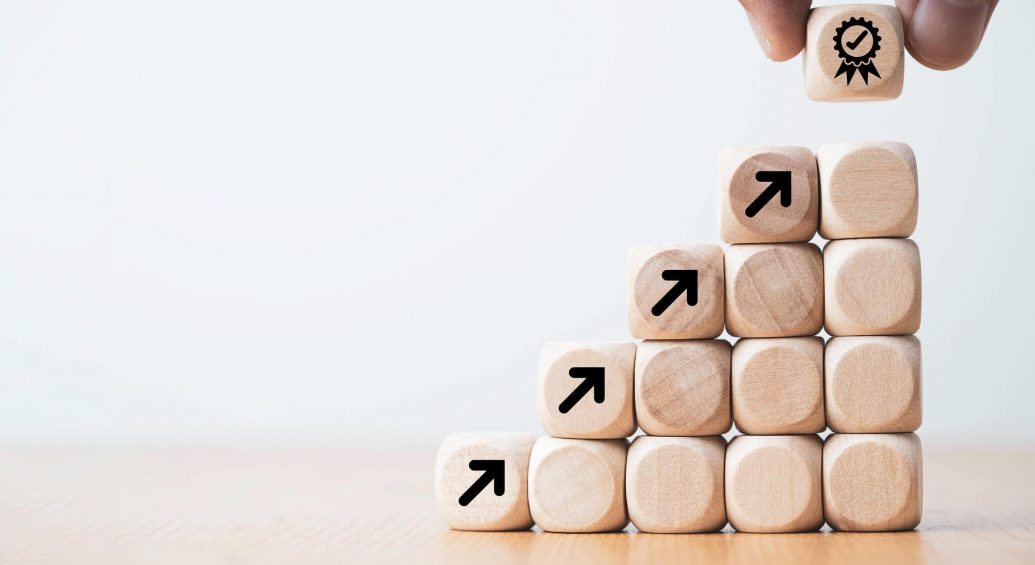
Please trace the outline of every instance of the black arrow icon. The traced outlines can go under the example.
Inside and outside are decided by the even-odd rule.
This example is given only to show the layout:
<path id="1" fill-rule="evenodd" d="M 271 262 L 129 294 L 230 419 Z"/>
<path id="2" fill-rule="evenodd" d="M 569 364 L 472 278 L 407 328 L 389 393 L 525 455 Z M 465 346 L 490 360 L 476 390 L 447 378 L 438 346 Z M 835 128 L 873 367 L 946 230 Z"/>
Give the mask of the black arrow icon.
<path id="1" fill-rule="evenodd" d="M 469 468 L 474 471 L 483 471 L 483 473 L 459 498 L 459 505 L 466 506 L 472 502 L 485 488 L 490 483 L 494 483 L 494 494 L 501 497 L 505 492 L 505 464 L 504 460 L 472 460 L 469 464 Z"/>
<path id="2" fill-rule="evenodd" d="M 791 171 L 757 171 L 755 177 L 758 182 L 768 182 L 772 183 L 746 208 L 745 213 L 748 218 L 753 217 L 760 211 L 779 193 L 780 195 L 780 204 L 785 208 L 790 206 L 792 202 L 792 198 Z"/>
<path id="3" fill-rule="evenodd" d="M 676 283 L 653 307 L 651 311 L 653 315 L 659 316 L 668 309 L 684 291 L 687 293 L 687 304 L 693 306 L 697 304 L 698 300 L 698 270 L 666 270 L 662 272 L 662 279 L 670 281 L 676 281 Z"/>
<path id="4" fill-rule="evenodd" d="M 590 390 L 594 390 L 594 401 L 598 404 L 604 403 L 605 397 L 605 367 L 572 367 L 569 371 L 569 376 L 573 378 L 578 378 L 585 379 L 567 397 L 559 406 L 559 411 L 563 414 L 568 413 Z"/>

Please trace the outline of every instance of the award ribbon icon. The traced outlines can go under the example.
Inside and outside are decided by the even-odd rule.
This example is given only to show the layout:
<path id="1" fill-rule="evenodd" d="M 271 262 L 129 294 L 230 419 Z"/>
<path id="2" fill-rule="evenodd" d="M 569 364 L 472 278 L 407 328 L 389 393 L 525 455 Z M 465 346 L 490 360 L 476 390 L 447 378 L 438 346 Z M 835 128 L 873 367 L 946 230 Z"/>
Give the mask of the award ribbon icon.
<path id="1" fill-rule="evenodd" d="M 864 83 L 868 84 L 868 76 L 872 75 L 881 78 L 872 61 L 880 47 L 881 38 L 876 27 L 871 22 L 859 17 L 843 21 L 833 37 L 835 49 L 842 62 L 834 77 L 846 74 L 846 84 L 850 84 L 857 71 L 861 75 Z"/>

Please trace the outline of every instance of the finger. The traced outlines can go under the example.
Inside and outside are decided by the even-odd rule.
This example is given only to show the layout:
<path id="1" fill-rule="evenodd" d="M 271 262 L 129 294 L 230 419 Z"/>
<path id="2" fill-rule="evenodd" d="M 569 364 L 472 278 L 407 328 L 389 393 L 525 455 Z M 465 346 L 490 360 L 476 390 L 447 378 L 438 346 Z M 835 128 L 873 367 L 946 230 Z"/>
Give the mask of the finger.
<path id="1" fill-rule="evenodd" d="M 806 36 L 806 26 L 811 0 L 739 0 L 745 9 L 752 28 L 766 56 L 775 61 L 783 61 L 793 58 L 804 48 Z"/>
<path id="2" fill-rule="evenodd" d="M 961 66 L 971 58 L 980 44 L 989 20 L 999 0 L 896 0 L 906 27 L 906 46 L 912 56 L 925 66 L 939 70 L 949 70 Z"/>

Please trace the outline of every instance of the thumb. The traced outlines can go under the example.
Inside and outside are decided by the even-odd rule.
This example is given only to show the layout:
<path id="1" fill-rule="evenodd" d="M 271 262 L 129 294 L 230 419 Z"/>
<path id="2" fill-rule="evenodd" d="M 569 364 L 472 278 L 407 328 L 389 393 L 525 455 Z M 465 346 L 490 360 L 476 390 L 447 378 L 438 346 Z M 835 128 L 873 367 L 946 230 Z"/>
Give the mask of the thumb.
<path id="1" fill-rule="evenodd" d="M 906 27 L 906 46 L 913 57 L 925 66 L 939 70 L 949 70 L 961 66 L 973 56 L 982 40 L 986 27 L 998 0 L 896 0 Z"/>
<path id="2" fill-rule="evenodd" d="M 806 26 L 811 0 L 739 0 L 746 11 L 749 22 L 766 56 L 775 61 L 785 61 L 794 57 L 804 48 L 806 37 Z"/>

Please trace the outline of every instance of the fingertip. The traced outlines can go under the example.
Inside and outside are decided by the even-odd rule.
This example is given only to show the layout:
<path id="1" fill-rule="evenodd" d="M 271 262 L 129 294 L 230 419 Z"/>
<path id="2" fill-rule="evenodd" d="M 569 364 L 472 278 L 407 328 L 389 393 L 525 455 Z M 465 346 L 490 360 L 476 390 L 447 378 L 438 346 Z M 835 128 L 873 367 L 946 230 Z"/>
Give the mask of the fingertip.
<path id="1" fill-rule="evenodd" d="M 976 50 L 963 58 L 959 57 L 954 57 L 950 59 L 934 60 L 927 58 L 924 52 L 919 51 L 907 42 L 906 48 L 909 54 L 918 62 L 922 65 L 933 70 L 942 71 L 946 71 L 953 70 L 960 67 L 969 62 Z"/>
<path id="2" fill-rule="evenodd" d="M 746 12 L 750 24 L 758 42 L 766 56 L 774 61 L 785 61 L 794 57 L 804 48 L 806 26 L 811 0 L 740 0 Z"/>
<path id="3" fill-rule="evenodd" d="M 799 45 L 784 45 L 781 50 L 770 53 L 769 58 L 775 62 L 784 62 L 792 59 L 800 53 L 804 47 L 804 41 Z"/>
<path id="4" fill-rule="evenodd" d="M 960 67 L 971 59 L 980 45 L 988 22 L 997 4 L 997 0 L 906 0 L 898 3 L 907 29 L 906 46 L 910 54 L 920 63 L 935 70 L 950 70 Z"/>

